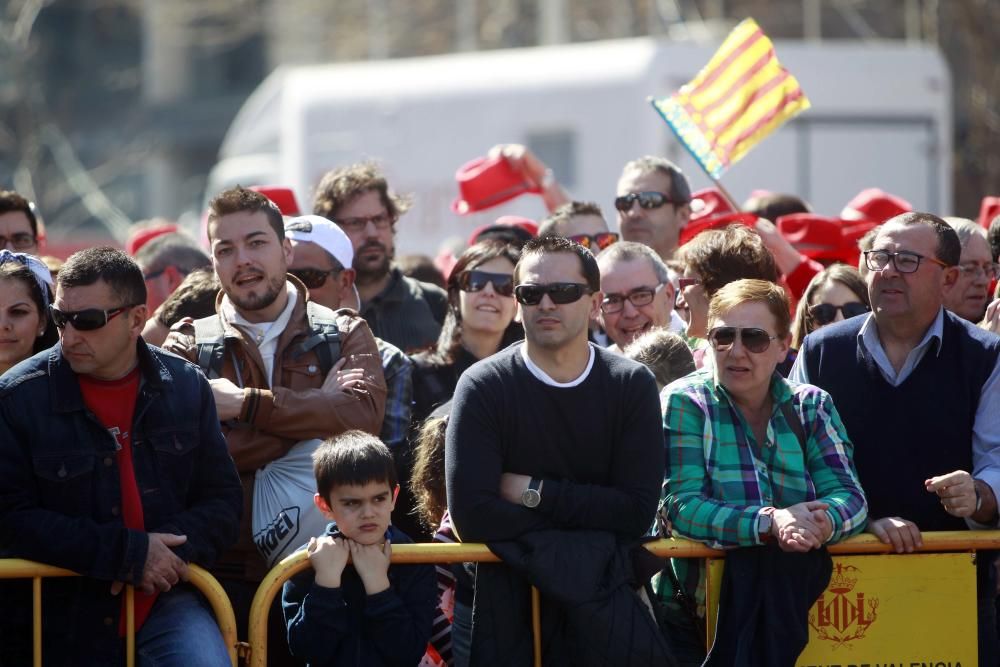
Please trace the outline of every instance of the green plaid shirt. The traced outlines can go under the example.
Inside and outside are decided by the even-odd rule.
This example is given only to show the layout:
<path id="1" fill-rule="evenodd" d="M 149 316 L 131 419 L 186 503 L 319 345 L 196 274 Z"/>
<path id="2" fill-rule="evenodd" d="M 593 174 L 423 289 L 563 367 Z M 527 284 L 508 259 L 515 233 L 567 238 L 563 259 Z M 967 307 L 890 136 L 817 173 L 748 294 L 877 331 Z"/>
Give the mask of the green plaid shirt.
<path id="1" fill-rule="evenodd" d="M 833 528 L 831 543 L 861 531 L 867 520 L 867 504 L 852 461 L 852 447 L 829 393 L 811 385 L 788 382 L 775 372 L 770 389 L 774 405 L 763 443 L 759 443 L 724 387 L 716 383 L 712 370 L 704 368 L 670 384 L 661 393 L 666 450 L 666 473 L 661 501 L 672 533 L 721 549 L 762 544 L 758 528 L 761 509 L 770 506 L 782 508 L 810 500 L 826 501 Z M 704 606 L 703 562 L 675 558 L 670 566 L 688 595 L 693 596 L 701 614 Z M 788 403 L 801 422 L 806 438 L 806 455 L 782 411 L 782 405 Z M 669 576 L 661 576 L 655 585 L 661 598 L 668 601 L 675 595 Z"/>

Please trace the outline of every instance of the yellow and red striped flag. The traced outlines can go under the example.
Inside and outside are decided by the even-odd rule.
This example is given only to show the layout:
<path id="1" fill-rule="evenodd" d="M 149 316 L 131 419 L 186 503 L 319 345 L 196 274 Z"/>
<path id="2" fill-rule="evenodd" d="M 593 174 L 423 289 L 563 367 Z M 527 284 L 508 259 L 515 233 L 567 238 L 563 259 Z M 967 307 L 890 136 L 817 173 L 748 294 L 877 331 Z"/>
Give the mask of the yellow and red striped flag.
<path id="1" fill-rule="evenodd" d="M 652 103 L 683 144 L 713 179 L 718 179 L 728 167 L 740 160 L 751 148 L 785 122 L 811 106 L 797 80 L 777 61 L 772 42 L 753 19 L 745 19 L 733 30 L 705 68 L 692 80 L 669 97 L 651 99 Z"/>

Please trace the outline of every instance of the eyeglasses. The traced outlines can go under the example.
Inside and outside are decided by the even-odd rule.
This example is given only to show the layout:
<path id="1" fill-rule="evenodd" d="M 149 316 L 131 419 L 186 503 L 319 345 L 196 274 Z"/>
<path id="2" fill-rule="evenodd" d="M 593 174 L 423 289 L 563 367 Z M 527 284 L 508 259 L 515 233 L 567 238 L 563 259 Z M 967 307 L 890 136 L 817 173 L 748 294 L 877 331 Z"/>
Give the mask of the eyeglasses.
<path id="1" fill-rule="evenodd" d="M 563 283 L 559 282 L 542 285 L 530 284 L 519 285 L 514 290 L 517 301 L 523 305 L 534 306 L 539 304 L 546 293 L 554 304 L 563 305 L 578 301 L 585 294 L 593 294 L 593 290 L 587 285 L 576 283 Z"/>
<path id="2" fill-rule="evenodd" d="M 335 268 L 327 270 L 323 270 L 315 268 L 301 268 L 297 269 L 289 269 L 288 272 L 300 280 L 307 289 L 317 289 L 323 286 L 326 282 L 328 276 L 337 274 L 341 272 L 344 268 Z"/>
<path id="3" fill-rule="evenodd" d="M 568 239 L 588 249 L 595 249 L 602 250 L 619 241 L 619 234 L 611 232 L 603 232 L 594 235 L 580 234 L 569 236 Z"/>
<path id="4" fill-rule="evenodd" d="M 688 287 L 690 287 L 701 284 L 702 280 L 699 278 L 686 277 L 682 277 L 678 279 L 678 291 L 682 291 Z"/>
<path id="5" fill-rule="evenodd" d="M 1000 277 L 1000 264 L 994 263 L 984 263 L 980 264 L 975 262 L 967 262 L 959 265 L 959 270 L 964 277 L 977 277 L 984 275 L 991 280 Z"/>
<path id="6" fill-rule="evenodd" d="M 853 302 L 838 306 L 827 303 L 821 303 L 808 307 L 808 313 L 811 319 L 820 325 L 825 325 L 834 321 L 839 310 L 843 314 L 843 319 L 848 319 L 869 312 L 869 307 L 863 303 L 859 302 Z"/>
<path id="7" fill-rule="evenodd" d="M 932 257 L 927 257 L 914 252 L 908 251 L 891 252 L 883 250 L 864 251 L 866 266 L 873 271 L 880 271 L 887 267 L 891 259 L 894 268 L 900 273 L 912 273 L 917 271 L 923 259 L 945 268 L 950 267 L 947 263 Z"/>
<path id="8" fill-rule="evenodd" d="M 90 331 L 102 328 L 112 319 L 118 315 L 136 306 L 135 304 L 108 310 L 94 309 L 87 309 L 79 311 L 62 311 L 50 305 L 49 309 L 54 325 L 60 329 L 65 328 L 67 324 L 72 324 L 77 331 Z"/>
<path id="9" fill-rule="evenodd" d="M 5 248 L 9 244 L 16 250 L 23 250 L 31 248 L 36 245 L 37 239 L 34 235 L 24 232 L 14 234 L 9 237 L 0 236 L 0 248 Z"/>
<path id="10" fill-rule="evenodd" d="M 710 330 L 708 334 L 708 339 L 713 348 L 718 351 L 728 351 L 734 344 L 738 337 L 746 349 L 753 353 L 762 353 L 768 349 L 772 340 L 776 340 L 778 336 L 771 336 L 766 330 L 758 328 L 741 328 L 740 327 L 717 327 Z"/>
<path id="11" fill-rule="evenodd" d="M 390 228 L 396 222 L 396 218 L 387 212 L 383 212 L 376 215 L 337 219 L 333 221 L 337 224 L 346 232 L 350 233 L 363 231 L 367 226 L 369 222 L 373 224 L 377 230 L 385 230 Z"/>
<path id="12" fill-rule="evenodd" d="M 644 191 L 618 196 L 614 201 L 614 205 L 617 210 L 624 213 L 632 209 L 633 203 L 637 201 L 642 209 L 656 209 L 668 204 L 687 203 L 672 201 L 667 194 L 653 191 Z"/>
<path id="13" fill-rule="evenodd" d="M 488 272 L 477 270 L 469 270 L 460 274 L 457 281 L 460 290 L 467 292 L 478 292 L 484 290 L 488 284 L 492 284 L 494 292 L 501 296 L 510 297 L 514 294 L 513 276 L 509 274 Z"/>
<path id="14" fill-rule="evenodd" d="M 665 283 L 660 283 L 654 287 L 639 287 L 632 290 L 626 294 L 606 294 L 601 304 L 601 310 L 606 314 L 612 314 L 623 311 L 626 300 L 637 308 L 651 304 L 656 294 L 664 287 Z"/>

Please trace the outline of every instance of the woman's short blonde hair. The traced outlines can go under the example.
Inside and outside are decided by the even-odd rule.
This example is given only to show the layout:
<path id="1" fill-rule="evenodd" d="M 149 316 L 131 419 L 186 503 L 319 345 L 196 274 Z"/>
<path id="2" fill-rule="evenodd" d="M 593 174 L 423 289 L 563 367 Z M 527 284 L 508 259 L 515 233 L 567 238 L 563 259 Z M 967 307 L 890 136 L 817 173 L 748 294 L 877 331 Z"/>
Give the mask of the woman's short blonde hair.
<path id="1" fill-rule="evenodd" d="M 757 279 L 740 279 L 723 286 L 713 295 L 709 303 L 708 318 L 709 322 L 719 319 L 735 307 L 748 302 L 760 302 L 765 304 L 774 317 L 776 324 L 776 335 L 783 339 L 789 335 L 791 321 L 790 304 L 784 289 L 775 283 Z"/>

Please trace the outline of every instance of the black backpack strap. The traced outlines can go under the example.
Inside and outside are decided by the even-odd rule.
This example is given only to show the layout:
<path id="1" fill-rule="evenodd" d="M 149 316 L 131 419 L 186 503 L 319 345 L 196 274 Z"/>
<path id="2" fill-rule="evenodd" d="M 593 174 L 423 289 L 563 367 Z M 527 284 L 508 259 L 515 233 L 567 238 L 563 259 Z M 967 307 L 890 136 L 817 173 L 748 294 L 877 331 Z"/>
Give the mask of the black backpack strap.
<path id="1" fill-rule="evenodd" d="M 224 330 L 219 315 L 214 315 L 194 321 L 195 335 L 195 342 L 197 349 L 197 364 L 209 379 L 221 378 L 225 349 Z"/>
<path id="2" fill-rule="evenodd" d="M 299 344 L 298 348 L 293 354 L 293 358 L 297 358 L 313 349 L 317 357 L 322 375 L 326 376 L 341 356 L 341 347 L 340 330 L 337 324 L 335 315 L 331 318 L 331 312 L 327 309 L 322 309 L 309 300 L 306 305 L 310 334 L 306 339 Z"/>

